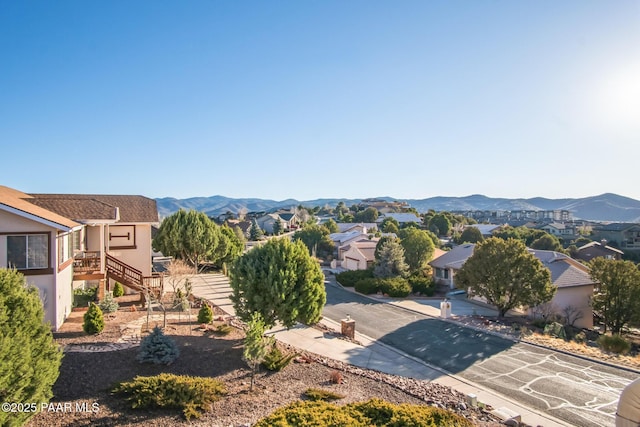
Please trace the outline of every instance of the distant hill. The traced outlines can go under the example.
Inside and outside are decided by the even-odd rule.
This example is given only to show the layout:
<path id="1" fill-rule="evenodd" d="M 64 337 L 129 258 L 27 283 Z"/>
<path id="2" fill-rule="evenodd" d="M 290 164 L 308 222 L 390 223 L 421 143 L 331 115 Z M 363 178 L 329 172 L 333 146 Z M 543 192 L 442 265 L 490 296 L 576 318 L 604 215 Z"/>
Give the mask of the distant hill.
<path id="1" fill-rule="evenodd" d="M 575 218 L 587 220 L 621 222 L 640 222 L 640 201 L 611 193 L 582 198 L 550 199 L 540 197 L 525 199 L 492 198 L 482 195 L 473 195 L 462 197 L 435 197 L 424 199 L 396 199 L 389 197 L 377 197 L 379 199 L 405 201 L 420 212 L 425 212 L 431 208 L 437 211 L 468 210 L 546 210 L 563 209 L 571 211 Z M 291 199 L 278 201 L 254 198 L 242 198 L 236 199 L 217 195 L 209 197 L 200 197 L 184 199 L 166 198 L 156 199 L 160 216 L 165 217 L 180 209 L 193 209 L 204 212 L 210 216 L 215 216 L 228 212 L 238 213 L 242 209 L 252 212 L 259 211 L 267 211 L 301 205 L 308 206 L 323 206 L 328 205 L 334 207 L 341 201 L 348 206 L 361 202 L 362 199 L 321 199 L 302 201 Z"/>

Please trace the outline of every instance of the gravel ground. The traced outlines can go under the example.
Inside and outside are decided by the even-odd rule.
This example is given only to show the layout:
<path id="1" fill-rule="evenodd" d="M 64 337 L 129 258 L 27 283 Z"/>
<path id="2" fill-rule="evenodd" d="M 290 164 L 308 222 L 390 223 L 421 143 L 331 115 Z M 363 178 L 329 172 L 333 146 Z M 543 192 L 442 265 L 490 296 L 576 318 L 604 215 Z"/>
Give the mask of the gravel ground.
<path id="1" fill-rule="evenodd" d="M 438 384 L 393 376 L 358 368 L 312 354 L 303 354 L 300 360 L 306 363 L 292 363 L 279 373 L 259 372 L 253 392 L 249 392 L 250 371 L 242 360 L 242 347 L 243 331 L 236 329 L 225 337 L 201 331 L 198 325 L 190 325 L 185 321 L 178 323 L 174 321 L 167 327 L 167 333 L 173 335 L 181 349 L 181 356 L 171 366 L 142 365 L 135 361 L 137 348 L 111 352 L 83 353 L 66 353 L 62 364 L 60 376 L 54 387 L 52 403 L 60 404 L 35 416 L 27 425 L 31 427 L 86 426 L 170 426 L 181 425 L 206 426 L 248 426 L 282 406 L 302 398 L 304 391 L 310 387 L 327 389 L 346 396 L 338 405 L 377 397 L 395 403 L 429 404 L 453 410 L 471 420 L 477 425 L 486 427 L 500 425 L 495 418 L 482 409 L 466 407 L 464 395 Z M 214 404 L 213 409 L 198 420 L 187 423 L 177 411 L 157 410 L 133 410 L 127 407 L 121 398 L 110 394 L 109 389 L 117 382 L 131 379 L 137 375 L 154 375 L 163 372 L 188 375 L 216 377 L 226 385 L 229 394 Z M 107 321 L 105 332 L 95 337 L 88 337 L 81 332 L 81 314 L 76 314 L 55 337 L 63 344 L 116 341 L 121 323 L 145 315 L 123 309 Z M 329 379 L 336 369 L 342 373 L 344 380 L 343 384 L 333 384 Z M 84 405 L 85 411 L 77 410 L 76 405 Z M 295 349 L 282 347 L 285 352 Z"/>

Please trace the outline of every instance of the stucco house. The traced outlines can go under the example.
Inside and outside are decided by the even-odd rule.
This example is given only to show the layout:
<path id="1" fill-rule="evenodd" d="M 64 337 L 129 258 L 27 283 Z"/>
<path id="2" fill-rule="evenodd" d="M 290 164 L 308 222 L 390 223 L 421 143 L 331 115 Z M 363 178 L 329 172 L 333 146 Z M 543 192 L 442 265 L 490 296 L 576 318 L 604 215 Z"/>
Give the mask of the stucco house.
<path id="1" fill-rule="evenodd" d="M 557 222 L 552 222 L 536 227 L 536 228 L 546 232 L 554 236 L 562 238 L 565 237 L 571 237 L 575 235 L 575 228 L 571 225 L 563 223 Z"/>
<path id="2" fill-rule="evenodd" d="M 360 240 L 354 241 L 346 245 L 342 246 L 338 249 L 338 258 L 332 262 L 332 268 L 341 267 L 347 270 L 364 270 L 372 266 L 375 261 L 375 249 L 379 239 L 369 239 L 363 236 Z"/>
<path id="3" fill-rule="evenodd" d="M 606 245 L 606 241 L 598 242 L 593 241 L 580 247 L 576 250 L 575 258 L 584 261 L 590 261 L 597 257 L 603 257 L 607 259 L 613 259 L 620 260 L 624 254 L 622 251 L 613 247 Z"/>
<path id="4" fill-rule="evenodd" d="M 277 221 L 280 220 L 283 230 L 287 231 L 297 229 L 301 221 L 299 217 L 295 213 L 289 212 L 275 212 L 260 216 L 256 220 L 259 227 L 267 233 L 272 234 L 273 232 L 274 226 Z"/>
<path id="5" fill-rule="evenodd" d="M 73 288 L 91 284 L 98 284 L 102 292 L 115 280 L 119 281 L 131 290 L 137 291 L 145 287 L 162 288 L 161 278 L 152 275 L 152 259 L 151 236 L 152 226 L 158 226 L 158 213 L 155 200 L 140 196 L 110 195 L 44 194 L 28 194 L 0 185 L 0 267 L 15 268 L 25 275 L 28 283 L 38 288 L 44 305 L 46 318 L 57 331 L 71 311 L 73 300 Z"/>
<path id="6" fill-rule="evenodd" d="M 547 306 L 549 310 L 561 316 L 565 315 L 567 310 L 573 309 L 574 313 L 581 312 L 582 317 L 575 322 L 575 326 L 585 328 L 593 328 L 593 314 L 590 302 L 594 289 L 594 283 L 590 277 L 588 267 L 564 254 L 552 251 L 537 250 L 529 249 L 530 253 L 537 257 L 550 272 L 552 283 L 557 289 L 556 294 Z M 465 244 L 456 247 L 443 255 L 429 262 L 433 269 L 434 280 L 439 284 L 447 285 L 452 289 L 456 289 L 455 274 L 473 253 L 476 244 Z"/>
<path id="7" fill-rule="evenodd" d="M 612 223 L 608 224 L 601 224 L 593 227 L 592 232 L 593 233 L 592 238 L 595 240 L 607 240 L 610 244 L 615 246 L 624 251 L 628 250 L 633 251 L 640 251 L 640 224 L 636 223 Z"/>

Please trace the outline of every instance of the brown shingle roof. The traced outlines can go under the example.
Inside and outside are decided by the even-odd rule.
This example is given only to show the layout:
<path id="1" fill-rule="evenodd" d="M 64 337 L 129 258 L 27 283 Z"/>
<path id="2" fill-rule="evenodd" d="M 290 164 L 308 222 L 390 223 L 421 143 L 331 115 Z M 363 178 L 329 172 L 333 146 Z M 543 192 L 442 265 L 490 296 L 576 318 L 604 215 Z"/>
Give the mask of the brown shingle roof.
<path id="1" fill-rule="evenodd" d="M 120 222 L 148 222 L 155 223 L 159 222 L 156 201 L 147 197 L 136 195 L 87 195 L 71 194 L 67 195 L 61 194 L 31 194 L 32 198 L 31 202 L 64 216 L 77 220 L 106 219 L 115 219 L 115 207 L 119 208 Z"/>
<path id="2" fill-rule="evenodd" d="M 25 213 L 66 228 L 73 228 L 79 225 L 81 225 L 66 217 L 31 203 L 32 197 L 17 190 L 4 186 L 0 186 L 0 204 L 4 205 L 8 207 Z"/>

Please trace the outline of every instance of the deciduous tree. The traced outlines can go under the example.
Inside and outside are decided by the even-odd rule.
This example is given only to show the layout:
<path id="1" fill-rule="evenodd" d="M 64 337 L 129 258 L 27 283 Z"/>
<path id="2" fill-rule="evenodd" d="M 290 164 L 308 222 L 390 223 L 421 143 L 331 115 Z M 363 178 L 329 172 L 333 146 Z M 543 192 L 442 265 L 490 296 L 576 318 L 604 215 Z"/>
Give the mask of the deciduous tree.
<path id="1" fill-rule="evenodd" d="M 603 317 L 605 328 L 609 327 L 614 334 L 619 334 L 628 323 L 634 320 L 640 321 L 640 271 L 632 261 L 612 260 L 601 257 L 596 257 L 589 263 L 591 277 L 596 286 L 592 302 L 593 309 Z"/>
<path id="2" fill-rule="evenodd" d="M 44 322 L 44 309 L 36 288 L 26 286 L 23 275 L 14 270 L 0 269 L 0 401 L 21 404 L 36 402 L 39 408 L 41 402 L 48 402 L 52 395 L 52 387 L 59 375 L 62 353 L 53 338 L 50 325 Z M 14 412 L 3 410 L 0 414 L 0 425 L 21 425 L 35 413 L 28 411 L 20 411 Z"/>
<path id="3" fill-rule="evenodd" d="M 446 236 L 450 234 L 452 225 L 448 217 L 443 213 L 439 213 L 430 218 L 429 225 L 429 229 L 435 232 L 441 236 Z"/>
<path id="4" fill-rule="evenodd" d="M 296 321 L 308 324 L 316 323 L 320 318 L 326 299 L 323 274 L 317 261 L 311 257 L 307 248 L 301 241 L 292 242 L 283 238 L 269 240 L 266 244 L 254 248 L 236 260 L 230 271 L 230 283 L 233 293 L 231 297 L 237 314 L 243 321 L 249 321 L 253 312 L 260 312 L 268 328 L 280 321 L 286 327 L 292 327 Z"/>
<path id="5" fill-rule="evenodd" d="M 429 236 L 425 231 L 414 228 L 407 228 L 400 231 L 399 235 L 401 239 L 401 244 L 404 250 L 406 262 L 411 272 L 421 271 L 425 268 L 432 257 L 435 249 L 432 239 Z"/>
<path id="6" fill-rule="evenodd" d="M 457 244 L 468 243 L 478 243 L 483 241 L 484 239 L 483 235 L 477 227 L 470 226 L 465 228 L 457 240 Z"/>
<path id="7" fill-rule="evenodd" d="M 460 287 L 469 288 L 470 294 L 484 297 L 491 304 L 497 307 L 500 317 L 504 316 L 508 310 L 522 306 L 536 306 L 550 301 L 554 296 L 556 288 L 552 286 L 550 271 L 542 265 L 541 261 L 529 252 L 522 241 L 511 239 L 505 240 L 497 238 L 490 238 L 476 245 L 473 255 L 467 260 L 456 276 L 457 283 Z"/>

